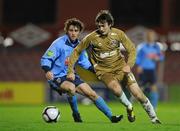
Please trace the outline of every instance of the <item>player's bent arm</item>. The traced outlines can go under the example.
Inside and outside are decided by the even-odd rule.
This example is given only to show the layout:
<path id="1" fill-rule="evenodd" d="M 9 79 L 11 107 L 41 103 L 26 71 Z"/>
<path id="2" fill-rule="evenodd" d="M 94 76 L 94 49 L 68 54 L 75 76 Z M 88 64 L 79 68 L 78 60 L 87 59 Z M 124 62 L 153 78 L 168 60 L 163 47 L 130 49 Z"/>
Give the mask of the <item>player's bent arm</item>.
<path id="1" fill-rule="evenodd" d="M 94 71 L 93 67 L 89 60 L 87 52 L 84 50 L 81 54 L 78 60 L 78 64 L 83 68 L 92 72 L 94 72 Z"/>
<path id="2" fill-rule="evenodd" d="M 143 47 L 141 43 L 138 47 L 137 45 L 137 52 L 136 61 L 136 65 L 139 66 L 141 65 L 142 59 L 144 59 Z"/>
<path id="3" fill-rule="evenodd" d="M 159 58 L 159 62 L 160 60 L 161 62 L 165 60 L 165 56 L 163 52 L 160 52 Z"/>
<path id="4" fill-rule="evenodd" d="M 52 62 L 51 60 L 45 58 L 41 58 L 41 64 L 40 62 L 41 66 L 41 67 L 45 72 L 46 73 L 48 71 L 50 71 Z"/>
<path id="5" fill-rule="evenodd" d="M 122 43 L 127 52 L 127 56 L 128 54 L 127 59 L 127 64 L 132 68 L 134 66 L 136 57 L 136 49 L 134 43 L 128 38 L 124 32 L 121 32 L 120 38 L 122 41 Z"/>
<path id="6" fill-rule="evenodd" d="M 130 66 L 129 65 L 125 65 L 123 68 L 123 72 L 128 73 L 131 71 Z"/>
<path id="7" fill-rule="evenodd" d="M 80 55 L 82 51 L 86 49 L 89 45 L 90 42 L 89 41 L 87 37 L 83 39 L 81 43 L 80 41 L 80 45 L 79 43 L 73 51 L 69 59 L 68 69 L 67 74 L 68 72 L 67 77 L 69 73 L 74 73 L 74 66 L 77 61 L 78 60 Z"/>
<path id="8" fill-rule="evenodd" d="M 50 72 L 51 68 L 51 62 L 49 61 L 50 62 L 46 61 L 47 62 L 42 62 L 43 60 L 41 60 L 41 67 L 44 71 L 45 73 L 45 77 L 46 75 L 47 80 L 53 80 L 54 76 L 52 72 Z M 43 59 L 45 60 L 47 59 Z"/>
<path id="9" fill-rule="evenodd" d="M 161 50 L 159 46 L 157 48 L 157 52 L 159 53 L 157 53 L 159 57 L 159 61 L 162 61 L 160 62 L 164 61 L 165 57 L 163 52 Z"/>
<path id="10" fill-rule="evenodd" d="M 72 73 L 74 73 L 74 66 L 78 59 L 80 54 L 80 52 L 78 52 L 76 48 L 75 48 L 71 55 L 69 59 L 68 68 L 67 74 L 68 72 L 67 76 Z"/>
<path id="11" fill-rule="evenodd" d="M 58 46 L 57 44 L 59 44 L 55 42 L 52 44 L 51 45 L 46 51 L 42 57 L 40 62 L 41 66 L 41 67 L 45 72 L 50 71 L 53 61 L 55 61 L 55 59 L 59 56 L 61 51 Z"/>

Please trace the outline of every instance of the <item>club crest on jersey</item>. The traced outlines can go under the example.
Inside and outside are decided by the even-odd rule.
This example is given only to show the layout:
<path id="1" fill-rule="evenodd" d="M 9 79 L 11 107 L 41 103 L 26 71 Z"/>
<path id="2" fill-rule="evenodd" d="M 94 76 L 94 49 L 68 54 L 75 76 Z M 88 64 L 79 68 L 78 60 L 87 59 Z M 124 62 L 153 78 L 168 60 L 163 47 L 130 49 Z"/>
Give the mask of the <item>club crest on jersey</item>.
<path id="1" fill-rule="evenodd" d="M 111 47 L 116 47 L 118 45 L 118 41 L 116 40 L 111 40 Z"/>

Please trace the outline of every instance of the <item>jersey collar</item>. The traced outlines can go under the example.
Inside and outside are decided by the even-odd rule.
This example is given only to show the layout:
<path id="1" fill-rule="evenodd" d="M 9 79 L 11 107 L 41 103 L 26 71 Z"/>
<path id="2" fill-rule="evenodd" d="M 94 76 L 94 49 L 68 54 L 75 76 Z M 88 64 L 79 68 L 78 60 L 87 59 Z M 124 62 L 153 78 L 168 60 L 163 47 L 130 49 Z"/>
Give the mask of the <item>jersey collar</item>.
<path id="1" fill-rule="evenodd" d="M 80 41 L 77 39 L 75 41 L 71 41 L 68 35 L 66 35 L 67 40 L 66 41 L 65 43 L 70 46 L 74 48 L 75 47 L 77 46 Z"/>

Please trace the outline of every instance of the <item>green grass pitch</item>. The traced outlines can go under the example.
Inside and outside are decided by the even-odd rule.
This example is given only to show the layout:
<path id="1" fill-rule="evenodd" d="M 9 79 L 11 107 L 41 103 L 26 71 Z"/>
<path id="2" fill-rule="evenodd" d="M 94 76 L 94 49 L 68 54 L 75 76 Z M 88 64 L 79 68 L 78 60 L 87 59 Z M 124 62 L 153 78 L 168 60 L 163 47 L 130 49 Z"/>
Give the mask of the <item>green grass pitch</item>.
<path id="1" fill-rule="evenodd" d="M 136 116 L 136 121 L 133 123 L 128 122 L 125 109 L 120 103 L 108 103 L 108 104 L 113 112 L 113 114 L 123 114 L 124 116 L 123 120 L 118 123 L 112 123 L 99 111 L 98 111 L 94 105 L 89 105 L 87 106 L 79 104 L 79 109 L 81 113 L 82 118 L 84 122 L 82 123 L 74 123 L 71 115 L 71 111 L 69 106 L 66 102 L 65 104 L 48 104 L 51 105 L 55 105 L 60 109 L 61 115 L 60 121 L 56 123 L 45 123 L 42 119 L 41 115 L 43 108 L 48 105 L 24 106 L 6 106 L 0 105 L 0 131 L 151 131 L 155 130 L 162 131 L 180 131 L 180 104 L 176 103 L 172 104 L 168 103 L 160 103 L 158 108 L 157 113 L 159 117 L 163 123 L 162 125 L 152 125 L 145 111 L 142 108 L 140 104 L 136 103 L 134 109 Z"/>

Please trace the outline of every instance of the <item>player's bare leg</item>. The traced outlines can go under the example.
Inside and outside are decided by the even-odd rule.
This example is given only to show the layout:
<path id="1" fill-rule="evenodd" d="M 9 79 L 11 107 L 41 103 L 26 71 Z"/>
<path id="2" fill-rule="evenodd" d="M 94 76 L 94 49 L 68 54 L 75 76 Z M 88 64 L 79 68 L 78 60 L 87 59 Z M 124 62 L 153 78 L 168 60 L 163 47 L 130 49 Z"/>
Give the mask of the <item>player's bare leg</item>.
<path id="1" fill-rule="evenodd" d="M 83 122 L 81 118 L 81 116 L 78 110 L 77 101 L 77 99 L 75 95 L 73 96 L 68 96 L 67 98 L 69 103 L 71 107 L 72 112 L 73 111 L 72 115 L 74 120 L 74 122 L 79 122 L 77 123 L 81 122 L 79 123 Z"/>
<path id="2" fill-rule="evenodd" d="M 133 107 L 131 103 L 127 98 L 122 89 L 118 80 L 114 78 L 114 77 L 111 73 L 108 73 L 104 74 L 101 78 L 101 79 L 106 85 L 113 93 L 120 101 L 126 108 L 127 112 L 128 119 L 130 122 L 134 122 L 135 120 L 135 116 L 133 111 Z"/>
<path id="3" fill-rule="evenodd" d="M 139 87 L 137 83 L 133 83 L 133 84 L 129 86 L 129 89 L 133 95 L 142 105 L 145 110 L 149 116 L 151 120 L 152 123 L 155 124 L 161 124 L 161 123 L 157 116 L 153 107 L 148 98 L 147 98 Z"/>
<path id="4" fill-rule="evenodd" d="M 85 96 L 86 96 L 93 101 L 97 108 L 101 111 L 110 119 L 112 123 L 116 123 L 120 121 L 121 121 L 121 120 L 123 117 L 123 115 L 115 116 L 113 116 L 111 111 L 105 102 L 102 97 L 98 96 L 95 91 L 91 89 L 92 88 L 88 85 L 89 84 L 83 83 L 79 85 L 76 89 L 77 92 Z"/>
<path id="5" fill-rule="evenodd" d="M 72 82 L 66 81 L 65 81 L 60 85 L 61 87 L 60 86 L 61 90 L 62 90 L 66 92 L 71 96 L 72 94 L 72 96 L 75 95 L 76 89 L 75 90 L 75 86 Z"/>
<path id="6" fill-rule="evenodd" d="M 77 101 L 77 97 L 76 99 L 75 93 L 76 91 L 75 86 L 72 82 L 66 81 L 65 81 L 61 84 L 61 88 L 59 88 L 63 91 L 67 92 L 68 96 L 67 99 L 68 97 L 68 101 L 71 107 L 72 112 L 73 111 L 72 115 L 74 120 L 74 122 L 81 122 L 79 123 L 83 122 L 81 118 L 81 116 L 78 110 Z"/>
<path id="7" fill-rule="evenodd" d="M 131 103 L 127 98 L 124 92 L 123 92 L 121 87 L 118 81 L 116 80 L 112 80 L 114 81 L 109 82 L 107 86 L 108 86 L 109 89 L 112 90 L 115 95 L 116 96 L 118 97 L 122 104 L 126 107 L 128 120 L 131 122 L 134 122 L 135 120 L 135 115 L 133 111 L 133 107 Z"/>

